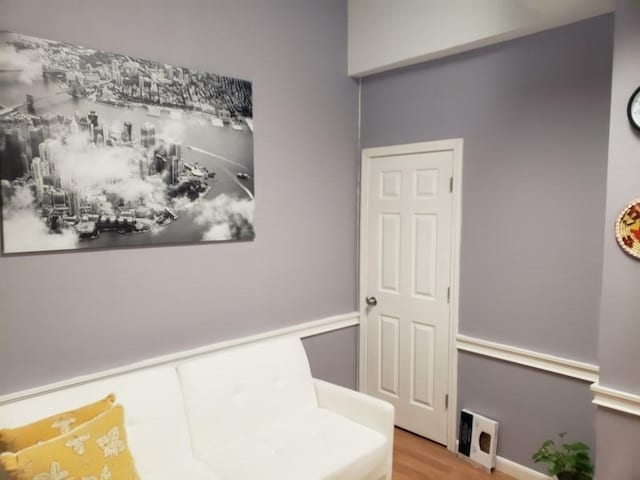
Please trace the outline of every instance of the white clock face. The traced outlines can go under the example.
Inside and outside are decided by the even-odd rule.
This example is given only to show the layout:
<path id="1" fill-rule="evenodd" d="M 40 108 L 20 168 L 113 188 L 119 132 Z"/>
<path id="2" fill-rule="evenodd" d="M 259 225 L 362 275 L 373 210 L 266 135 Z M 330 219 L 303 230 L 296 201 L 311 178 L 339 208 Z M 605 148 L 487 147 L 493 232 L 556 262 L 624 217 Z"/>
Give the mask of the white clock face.
<path id="1" fill-rule="evenodd" d="M 633 121 L 637 127 L 640 127 L 640 91 L 634 97 L 631 102 L 630 109 L 630 114 Z"/>

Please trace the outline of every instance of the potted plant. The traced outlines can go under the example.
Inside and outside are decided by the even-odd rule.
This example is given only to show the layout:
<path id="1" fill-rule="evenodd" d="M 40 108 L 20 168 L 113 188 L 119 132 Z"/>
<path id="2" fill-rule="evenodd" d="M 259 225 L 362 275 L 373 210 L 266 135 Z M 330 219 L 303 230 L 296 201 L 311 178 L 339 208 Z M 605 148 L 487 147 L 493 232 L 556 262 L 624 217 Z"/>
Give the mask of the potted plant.
<path id="1" fill-rule="evenodd" d="M 581 442 L 565 443 L 564 439 L 566 432 L 559 434 L 560 440 L 558 447 L 553 440 L 546 440 L 539 449 L 533 454 L 532 459 L 537 463 L 547 463 L 549 473 L 559 480 L 593 480 L 594 467 L 589 456 L 589 446 Z"/>

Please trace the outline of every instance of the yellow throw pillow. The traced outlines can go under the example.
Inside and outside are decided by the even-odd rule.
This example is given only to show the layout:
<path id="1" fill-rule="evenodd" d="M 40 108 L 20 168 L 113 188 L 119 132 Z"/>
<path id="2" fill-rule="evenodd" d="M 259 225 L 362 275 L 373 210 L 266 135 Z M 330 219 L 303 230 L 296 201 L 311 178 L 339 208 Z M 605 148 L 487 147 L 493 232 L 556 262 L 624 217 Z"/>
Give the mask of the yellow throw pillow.
<path id="1" fill-rule="evenodd" d="M 36 443 L 46 441 L 59 435 L 67 433 L 73 429 L 111 408 L 115 402 L 115 395 L 111 394 L 101 400 L 74 410 L 54 415 L 27 425 L 21 427 L 10 429 L 0 429 L 0 452 L 16 452 L 36 444 Z"/>
<path id="2" fill-rule="evenodd" d="M 29 447 L 16 453 L 7 452 L 0 455 L 0 465 L 5 471 L 9 480 L 139 480 L 132 457 L 128 448 L 126 431 L 124 425 L 124 411 L 122 406 L 117 405 L 68 433 Z"/>

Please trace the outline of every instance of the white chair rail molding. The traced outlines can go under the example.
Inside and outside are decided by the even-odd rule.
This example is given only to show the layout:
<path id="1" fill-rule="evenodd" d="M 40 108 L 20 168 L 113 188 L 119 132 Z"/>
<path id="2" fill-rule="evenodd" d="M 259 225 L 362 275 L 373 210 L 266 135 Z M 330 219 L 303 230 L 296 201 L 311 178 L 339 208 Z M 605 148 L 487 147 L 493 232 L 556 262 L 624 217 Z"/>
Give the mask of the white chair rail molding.
<path id="1" fill-rule="evenodd" d="M 463 351 L 561 375 L 585 381 L 592 384 L 590 388 L 594 396 L 593 403 L 599 406 L 636 416 L 640 416 L 640 395 L 601 385 L 599 381 L 599 365 L 583 362 L 504 344 L 460 334 L 457 337 L 457 349 Z"/>

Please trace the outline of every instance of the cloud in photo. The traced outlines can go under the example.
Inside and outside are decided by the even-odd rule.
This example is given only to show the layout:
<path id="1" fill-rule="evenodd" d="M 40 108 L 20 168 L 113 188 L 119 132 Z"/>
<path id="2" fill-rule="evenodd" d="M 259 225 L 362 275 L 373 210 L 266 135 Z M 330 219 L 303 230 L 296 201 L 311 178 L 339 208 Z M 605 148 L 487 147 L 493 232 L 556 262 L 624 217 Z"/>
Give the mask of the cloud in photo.
<path id="1" fill-rule="evenodd" d="M 36 51 L 30 50 L 18 50 L 12 45 L 4 43 L 0 43 L 0 71 L 5 70 L 12 71 L 14 70 L 19 72 L 18 79 L 22 84 L 31 85 L 35 79 L 42 75 L 42 70 L 43 62 L 40 56 Z"/>
<path id="2" fill-rule="evenodd" d="M 77 187 L 81 189 L 89 189 L 94 186 L 126 180 L 139 175 L 139 161 L 142 155 L 133 149 L 124 147 L 96 148 L 87 145 L 86 136 L 82 134 L 72 135 L 67 140 L 68 146 L 59 148 L 55 155 L 55 165 L 56 171 L 62 179 L 72 179 Z"/>
<path id="3" fill-rule="evenodd" d="M 67 140 L 68 146 L 62 149 L 55 162 L 56 171 L 63 180 L 67 179 L 73 182 L 73 188 L 81 192 L 92 192 L 98 190 L 107 193 L 114 193 L 125 200 L 135 202 L 141 200 L 150 208 L 159 207 L 165 204 L 166 185 L 159 176 L 148 177 L 144 181 L 140 176 L 140 162 L 146 160 L 140 151 L 127 147 L 87 147 L 85 134 L 76 134 Z"/>
<path id="4" fill-rule="evenodd" d="M 234 198 L 224 194 L 221 194 L 211 200 L 203 200 L 196 206 L 195 215 L 195 222 L 199 225 L 207 227 L 202 240 L 207 241 L 219 241 L 237 239 L 245 239 L 254 238 L 255 235 L 253 225 L 255 204 L 253 200 L 241 199 Z"/>
<path id="5" fill-rule="evenodd" d="M 38 217 L 33 209 L 34 198 L 28 187 L 19 186 L 14 188 L 7 200 L 3 209 L 3 244 L 5 253 L 16 253 L 38 251 L 60 250 L 77 248 L 78 242 L 76 234 L 71 230 L 65 230 L 60 234 L 51 234 L 46 224 Z"/>
<path id="6" fill-rule="evenodd" d="M 172 121 L 163 125 L 159 133 L 159 137 L 168 142 L 183 142 L 187 128 L 187 122 L 183 121 Z"/>

